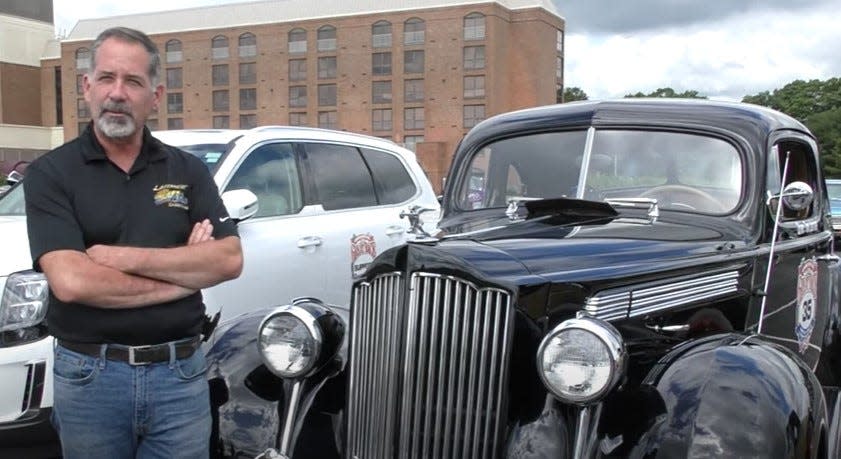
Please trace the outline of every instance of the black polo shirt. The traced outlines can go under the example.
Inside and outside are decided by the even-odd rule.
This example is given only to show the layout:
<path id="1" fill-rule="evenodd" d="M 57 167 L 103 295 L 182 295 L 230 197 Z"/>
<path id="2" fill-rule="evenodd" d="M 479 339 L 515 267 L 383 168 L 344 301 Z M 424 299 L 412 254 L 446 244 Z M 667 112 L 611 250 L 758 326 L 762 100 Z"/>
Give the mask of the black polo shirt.
<path id="1" fill-rule="evenodd" d="M 230 220 L 208 169 L 199 159 L 179 149 L 163 144 L 144 129 L 142 150 L 128 174 L 109 161 L 90 125 L 79 137 L 35 160 L 28 168 L 24 183 L 28 232 L 34 269 L 40 271 L 39 258 L 47 252 L 66 249 L 84 252 L 88 247 L 97 244 L 166 248 L 185 245 L 194 223 L 209 217 L 214 227 L 213 236 L 217 239 L 238 234 L 235 224 Z M 179 300 L 157 305 L 128 309 L 103 309 L 82 304 L 61 302 L 50 292 L 47 322 L 50 333 L 58 338 L 76 342 L 117 343 L 132 345 L 153 344 L 199 335 L 204 317 L 204 307 L 200 292 Z"/>

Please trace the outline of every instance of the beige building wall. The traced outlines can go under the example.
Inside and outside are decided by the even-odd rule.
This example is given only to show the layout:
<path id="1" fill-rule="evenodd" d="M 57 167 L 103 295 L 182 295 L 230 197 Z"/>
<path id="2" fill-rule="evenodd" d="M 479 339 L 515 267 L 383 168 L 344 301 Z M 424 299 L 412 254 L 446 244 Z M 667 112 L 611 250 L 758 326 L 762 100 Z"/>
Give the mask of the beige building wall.
<path id="1" fill-rule="evenodd" d="M 556 79 L 556 61 L 562 57 L 556 49 L 557 34 L 564 29 L 563 19 L 541 8 L 508 9 L 496 2 L 389 12 L 201 30 L 186 30 L 151 35 L 164 56 L 162 81 L 166 82 L 167 69 L 181 69 L 183 82 L 181 88 L 167 88 L 169 94 L 182 94 L 181 113 L 171 113 L 165 99 L 151 123 L 152 129 L 214 127 L 214 117 L 228 117 L 228 128 L 240 128 L 240 115 L 256 115 L 256 125 L 293 124 L 290 114 L 306 113 L 305 125 L 319 127 L 319 113 L 335 111 L 338 129 L 389 138 L 399 143 L 406 142 L 407 137 L 424 140 L 416 149 L 420 161 L 438 191 L 457 144 L 470 128 L 464 121 L 465 105 L 483 107 L 486 117 L 515 109 L 556 103 L 556 89 L 564 83 Z M 79 49 L 90 48 L 91 40 L 61 42 L 60 59 L 43 62 L 41 72 L 42 106 L 46 124 L 55 125 L 57 116 L 48 114 L 50 107 L 55 107 L 54 72 L 48 66 L 61 66 L 62 117 L 65 138 L 72 139 L 89 120 L 81 94 L 77 90 L 77 78 L 86 70 L 77 68 L 76 56 Z M 485 35 L 479 40 L 464 40 L 465 16 L 478 12 L 485 17 Z M 392 45 L 387 48 L 374 48 L 372 44 L 372 25 L 378 21 L 388 21 L 392 27 Z M 414 18 L 423 20 L 425 28 L 423 44 L 406 45 L 403 38 L 406 21 Z M 464 69 L 464 50 L 465 46 L 485 46 L 485 68 L 472 70 Z M 372 75 L 372 54 L 376 52 L 392 52 L 391 75 Z M 324 26 L 336 27 L 336 50 L 318 52 L 317 47 L 318 30 Z M 404 73 L 404 51 L 424 51 L 424 73 Z M 257 56 L 241 58 L 238 53 L 238 38 L 243 32 L 256 35 Z M 305 29 L 307 38 L 307 51 L 303 53 L 289 52 L 289 31 L 298 28 Z M 372 86 L 374 81 L 391 81 L 391 103 L 374 104 Z M 335 56 L 337 63 L 336 78 L 318 79 L 318 58 Z M 392 109 L 392 129 L 374 130 L 372 114 L 373 109 Z M 404 94 L 406 80 L 423 80 L 423 101 L 405 101 Z M 307 107 L 289 107 L 289 86 L 307 86 Z M 219 34 L 229 39 L 229 58 L 213 59 L 211 40 Z M 318 87 L 323 84 L 336 84 L 336 105 L 319 106 Z M 404 121 L 404 109 L 421 108 L 424 118 L 423 128 L 410 130 Z M 465 97 L 464 84 L 466 77 L 484 77 L 484 95 Z M 306 59 L 306 81 L 289 81 L 289 66 L 292 59 Z M 239 84 L 239 64 L 256 63 L 256 82 Z M 179 39 L 183 57 L 180 62 L 166 62 L 166 42 Z M 240 89 L 256 89 L 257 104 L 255 109 L 240 109 Z M 228 65 L 229 81 L 227 85 L 212 85 L 213 65 Z M 213 110 L 214 91 L 228 90 L 229 110 Z"/>

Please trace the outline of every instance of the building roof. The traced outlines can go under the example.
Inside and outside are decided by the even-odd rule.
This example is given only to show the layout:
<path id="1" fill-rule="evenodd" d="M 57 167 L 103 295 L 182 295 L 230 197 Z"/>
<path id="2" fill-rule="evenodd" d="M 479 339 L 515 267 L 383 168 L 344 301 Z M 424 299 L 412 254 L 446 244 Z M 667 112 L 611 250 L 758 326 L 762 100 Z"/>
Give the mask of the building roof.
<path id="1" fill-rule="evenodd" d="M 109 27 L 121 25 L 141 30 L 150 35 L 193 30 L 201 30 L 272 23 L 280 23 L 316 19 L 413 10 L 490 3 L 497 3 L 511 10 L 530 8 L 542 8 L 557 17 L 561 17 L 551 0 L 352 0 L 264 0 L 259 1 L 196 7 L 192 8 L 79 20 L 64 41 L 83 41 L 92 40 L 103 30 Z"/>

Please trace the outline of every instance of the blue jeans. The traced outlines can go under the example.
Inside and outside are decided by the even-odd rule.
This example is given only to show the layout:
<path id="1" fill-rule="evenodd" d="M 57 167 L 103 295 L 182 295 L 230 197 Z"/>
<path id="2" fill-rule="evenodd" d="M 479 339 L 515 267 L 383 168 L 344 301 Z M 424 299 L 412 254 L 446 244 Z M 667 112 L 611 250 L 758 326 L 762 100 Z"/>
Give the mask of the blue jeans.
<path id="1" fill-rule="evenodd" d="M 53 423 L 60 436 L 64 459 L 88 458 L 93 459 L 175 458 L 208 458 L 211 423 L 208 383 L 205 378 L 206 362 L 202 351 L 198 350 L 189 358 L 145 365 L 133 366 L 125 362 L 104 359 L 105 345 L 100 356 L 95 357 L 75 352 L 58 345 L 55 350 Z"/>

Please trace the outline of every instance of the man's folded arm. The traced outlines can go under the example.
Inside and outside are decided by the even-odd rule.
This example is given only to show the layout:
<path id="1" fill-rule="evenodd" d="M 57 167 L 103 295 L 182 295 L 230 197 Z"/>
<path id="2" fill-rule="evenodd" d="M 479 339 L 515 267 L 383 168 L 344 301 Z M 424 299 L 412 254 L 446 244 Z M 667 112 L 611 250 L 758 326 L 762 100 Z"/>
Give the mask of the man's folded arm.
<path id="1" fill-rule="evenodd" d="M 79 303 L 95 307 L 114 309 L 136 308 L 176 300 L 188 296 L 198 290 L 159 280 L 126 273 L 94 262 L 85 253 L 74 250 L 58 250 L 45 253 L 39 258 L 39 263 L 46 276 L 53 294 L 61 301 Z"/>

